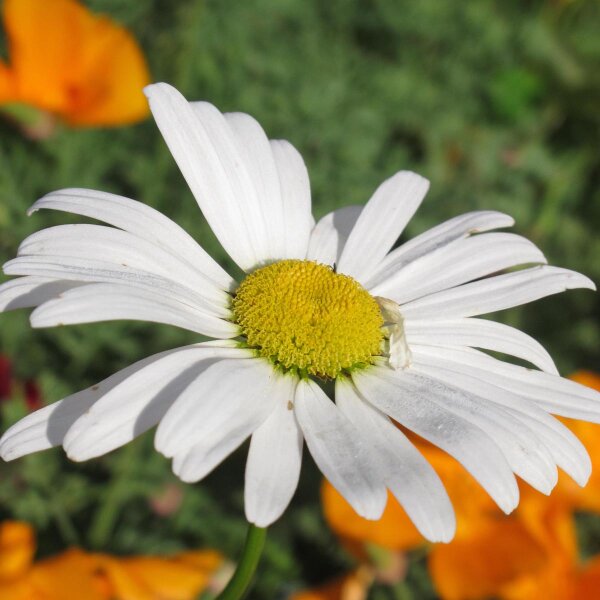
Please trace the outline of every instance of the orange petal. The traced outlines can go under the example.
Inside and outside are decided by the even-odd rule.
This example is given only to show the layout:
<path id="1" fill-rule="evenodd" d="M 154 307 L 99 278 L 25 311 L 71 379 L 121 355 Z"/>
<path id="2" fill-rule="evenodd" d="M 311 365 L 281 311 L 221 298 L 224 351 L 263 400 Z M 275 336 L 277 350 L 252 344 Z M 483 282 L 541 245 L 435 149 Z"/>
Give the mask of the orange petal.
<path id="1" fill-rule="evenodd" d="M 32 527 L 26 523 L 14 521 L 5 521 L 0 526 L 0 582 L 5 582 L 16 579 L 24 575 L 30 567 L 35 551 L 35 542 L 34 533 Z"/>
<path id="2" fill-rule="evenodd" d="M 598 556 L 588 563 L 580 575 L 571 600 L 600 600 L 600 556 Z"/>
<path id="3" fill-rule="evenodd" d="M 103 570 L 112 586 L 113 596 L 119 600 L 194 600 L 202 590 L 206 588 L 213 574 L 222 562 L 222 557 L 214 551 L 198 551 L 185 553 L 170 558 L 148 557 L 136 557 L 121 559 L 104 557 Z"/>
<path id="4" fill-rule="evenodd" d="M 372 573 L 363 566 L 355 571 L 347 574 L 331 582 L 313 589 L 295 594 L 289 600 L 366 600 L 369 589 L 373 579 Z"/>
<path id="5" fill-rule="evenodd" d="M 576 575 L 573 565 L 561 564 L 552 562 L 537 574 L 522 577 L 504 588 L 497 596 L 503 600 L 573 600 L 573 593 L 576 580 Z M 600 599 L 598 596 L 587 596 L 585 600 Z"/>
<path id="6" fill-rule="evenodd" d="M 149 73 L 143 55 L 132 34 L 105 17 L 90 18 L 86 24 L 85 44 L 81 47 L 81 59 L 78 78 L 73 82 L 70 92 L 71 104 L 68 111 L 64 116 L 71 125 L 112 125 L 129 123 L 144 119 L 150 112 L 142 89 L 150 82 Z"/>
<path id="7" fill-rule="evenodd" d="M 429 557 L 429 572 L 441 598 L 445 600 L 472 600 L 497 596 L 502 587 L 521 576 L 542 569 L 547 559 L 546 552 L 516 518 L 502 518 L 498 520 L 479 524 L 478 530 L 466 538 L 457 539 L 448 545 L 438 544 L 433 547 Z"/>
<path id="8" fill-rule="evenodd" d="M 47 600 L 47 598 L 35 590 L 29 578 L 25 577 L 16 581 L 4 582 L 0 585 L 0 600 Z"/>
<path id="9" fill-rule="evenodd" d="M 14 101 L 16 98 L 16 92 L 12 73 L 8 67 L 0 60 L 0 104 Z"/>
<path id="10" fill-rule="evenodd" d="M 521 503 L 516 514 L 530 534 L 537 540 L 540 545 L 548 549 L 554 557 L 559 558 L 570 564 L 575 564 L 578 556 L 578 545 L 573 513 L 570 506 L 564 502 L 560 497 L 546 496 L 530 488 L 525 489 L 521 486 L 523 491 Z"/>
<path id="11" fill-rule="evenodd" d="M 106 587 L 99 585 L 98 572 L 101 563 L 96 555 L 89 555 L 78 549 L 72 549 L 56 556 L 36 563 L 31 571 L 31 583 L 36 592 L 45 600 L 105 600 L 111 600 L 112 597 Z"/>
<path id="12" fill-rule="evenodd" d="M 4 16 L 18 100 L 60 115 L 71 123 L 90 125 L 122 124 L 140 119 L 149 114 L 141 88 L 149 81 L 147 68 L 139 47 L 127 31 L 107 18 L 93 15 L 84 6 L 73 0 L 4 0 Z"/>
<path id="13" fill-rule="evenodd" d="M 394 497 L 388 493 L 388 502 L 381 519 L 377 521 L 367 520 L 357 515 L 355 511 L 329 482 L 324 480 L 321 490 L 324 514 L 327 521 L 332 530 L 344 540 L 350 542 L 348 549 L 354 554 L 360 553 L 360 548 L 353 547 L 352 542 L 361 545 L 367 543 L 374 544 L 392 550 L 403 550 L 413 548 L 423 543 L 424 540 Z"/>
<path id="14" fill-rule="evenodd" d="M 444 452 L 434 447 L 424 446 L 422 452 L 441 478 L 452 502 L 456 514 L 457 524 L 456 538 L 470 535 L 471 531 L 478 530 L 481 524 L 491 519 L 495 520 L 504 515 L 491 498 L 479 484 L 464 468 L 459 462 Z"/>

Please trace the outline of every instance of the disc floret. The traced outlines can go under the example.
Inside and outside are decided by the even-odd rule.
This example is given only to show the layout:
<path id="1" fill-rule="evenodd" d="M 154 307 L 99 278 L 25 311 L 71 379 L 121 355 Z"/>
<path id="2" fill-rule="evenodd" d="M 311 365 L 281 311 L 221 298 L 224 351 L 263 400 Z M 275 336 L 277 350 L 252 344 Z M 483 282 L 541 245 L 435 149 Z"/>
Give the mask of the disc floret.
<path id="1" fill-rule="evenodd" d="M 233 301 L 233 313 L 248 346 L 255 349 L 260 356 L 267 358 L 285 370 L 326 379 L 334 379 L 343 372 L 371 363 L 381 352 L 383 319 L 377 302 L 359 283 L 349 276 L 336 273 L 328 266 L 305 260 L 284 260 L 259 269 L 248 276 L 238 288 Z"/>

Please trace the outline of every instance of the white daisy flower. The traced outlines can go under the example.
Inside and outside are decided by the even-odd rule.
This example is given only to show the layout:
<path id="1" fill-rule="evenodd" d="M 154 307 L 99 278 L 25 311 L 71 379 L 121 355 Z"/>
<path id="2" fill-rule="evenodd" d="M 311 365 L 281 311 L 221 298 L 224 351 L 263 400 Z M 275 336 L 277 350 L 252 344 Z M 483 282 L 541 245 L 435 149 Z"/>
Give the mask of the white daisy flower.
<path id="1" fill-rule="evenodd" d="M 557 465 L 583 486 L 592 466 L 583 445 L 549 413 L 600 422 L 599 393 L 559 376 L 550 356 L 536 341 L 516 329 L 476 317 L 570 289 L 595 287 L 589 279 L 573 271 L 547 266 L 541 251 L 521 236 L 491 231 L 514 224 L 509 215 L 481 210 L 456 217 L 396 248 L 392 247 L 427 193 L 429 182 L 415 173 L 400 171 L 380 185 L 366 205 L 339 209 L 313 222 L 308 174 L 300 154 L 285 140 L 270 141 L 254 118 L 242 113 L 223 114 L 206 102 L 188 103 L 174 88 L 162 83 L 146 88 L 154 119 L 212 229 L 229 255 L 248 275 L 238 284 L 182 228 L 148 206 L 113 194 L 80 189 L 63 190 L 45 195 L 30 210 L 53 209 L 82 215 L 110 225 L 67 225 L 48 228 L 28 237 L 3 272 L 20 277 L 0 286 L 0 310 L 36 306 L 30 319 L 34 328 L 123 318 L 167 323 L 216 339 L 148 357 L 90 388 L 36 411 L 10 428 L 0 440 L 0 454 L 6 461 L 60 444 L 72 460 L 83 461 L 112 451 L 156 425 L 155 448 L 173 461 L 174 472 L 187 483 L 201 480 L 250 436 L 245 480 L 246 519 L 263 528 L 281 516 L 297 488 L 304 440 L 318 467 L 362 517 L 379 519 L 390 489 L 424 536 L 433 541 L 450 541 L 456 528 L 453 510 L 438 475 L 397 426 L 397 422 L 457 458 L 506 513 L 514 509 L 520 499 L 515 475 L 547 494 L 557 482 Z M 515 366 L 480 351 L 497 351 L 527 361 L 538 369 Z M 335 382 L 335 403 L 322 391 L 321 382 Z M 496 275 L 521 264 L 528 267 Z"/>

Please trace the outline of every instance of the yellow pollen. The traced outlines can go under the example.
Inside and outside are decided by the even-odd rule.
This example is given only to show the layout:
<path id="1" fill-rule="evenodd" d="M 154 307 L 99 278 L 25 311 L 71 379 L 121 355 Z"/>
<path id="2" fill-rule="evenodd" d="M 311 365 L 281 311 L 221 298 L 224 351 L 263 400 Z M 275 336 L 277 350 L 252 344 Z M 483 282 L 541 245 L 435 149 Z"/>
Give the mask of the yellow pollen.
<path id="1" fill-rule="evenodd" d="M 301 376 L 311 375 L 322 378 L 335 378 L 342 372 L 371 363 L 381 352 L 383 319 L 377 302 L 360 284 L 349 276 L 335 273 L 330 267 L 310 261 L 284 260 L 259 269 L 247 277 L 240 285 L 233 300 L 233 315 L 249 346 L 284 369 L 296 371 Z"/>

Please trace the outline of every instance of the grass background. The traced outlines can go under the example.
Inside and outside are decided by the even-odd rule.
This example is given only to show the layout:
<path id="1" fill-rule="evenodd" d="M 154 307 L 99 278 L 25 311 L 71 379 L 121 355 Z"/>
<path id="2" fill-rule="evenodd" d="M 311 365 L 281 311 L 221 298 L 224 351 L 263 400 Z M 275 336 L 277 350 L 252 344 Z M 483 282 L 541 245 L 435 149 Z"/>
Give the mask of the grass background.
<path id="1" fill-rule="evenodd" d="M 381 180 L 401 169 L 414 169 L 431 180 L 431 192 L 404 234 L 407 238 L 461 212 L 487 208 L 508 212 L 517 220 L 516 231 L 536 241 L 552 263 L 580 271 L 600 282 L 600 152 L 600 70 L 600 5 L 593 0 L 549 1 L 329 0 L 88 0 L 90 9 L 107 14 L 132 29 L 146 53 L 154 80 L 172 83 L 191 99 L 208 99 L 224 111 L 237 110 L 255 115 L 271 138 L 288 138 L 304 155 L 311 177 L 315 217 L 348 203 L 364 203 Z M 0 466 L 0 516 L 25 519 L 38 527 L 42 557 L 74 543 L 118 553 L 174 551 L 184 547 L 212 546 L 235 558 L 245 533 L 242 497 L 244 450 L 237 453 L 198 486 L 183 486 L 182 508 L 168 518 L 155 515 L 148 502 L 170 484 L 179 486 L 166 461 L 153 451 L 151 437 L 147 437 L 89 464 L 73 465 L 55 450 Z M 223 265 L 232 266 L 205 222 L 152 121 L 132 127 L 106 130 L 62 130 L 46 141 L 25 140 L 9 123 L 0 122 L 0 259 L 11 259 L 24 236 L 47 225 L 77 221 L 63 214 L 39 213 L 28 219 L 24 211 L 45 192 L 64 187 L 88 187 L 115 192 L 147 202 L 180 223 Z M 19 377 L 38 379 L 48 402 L 80 389 L 149 354 L 197 340 L 197 336 L 167 326 L 120 322 L 31 331 L 25 311 L 0 316 L 0 352 L 12 357 Z M 308 458 L 293 506 L 271 531 L 260 578 L 251 599 L 284 598 L 287 592 L 329 578 L 350 563 L 323 524 L 318 498 L 319 474 Z M 551 352 L 563 374 L 582 368 L 600 370 L 600 328 L 598 295 L 574 290 L 497 316 L 537 337 Z M 413 560 L 407 593 L 416 598 L 434 598 L 421 559 Z M 23 404 L 17 398 L 2 407 L 4 427 L 24 412 Z M 600 547 L 597 523 L 587 520 L 581 534 L 587 547 Z M 394 590 L 378 589 L 371 594 L 374 599 L 396 598 Z"/>

